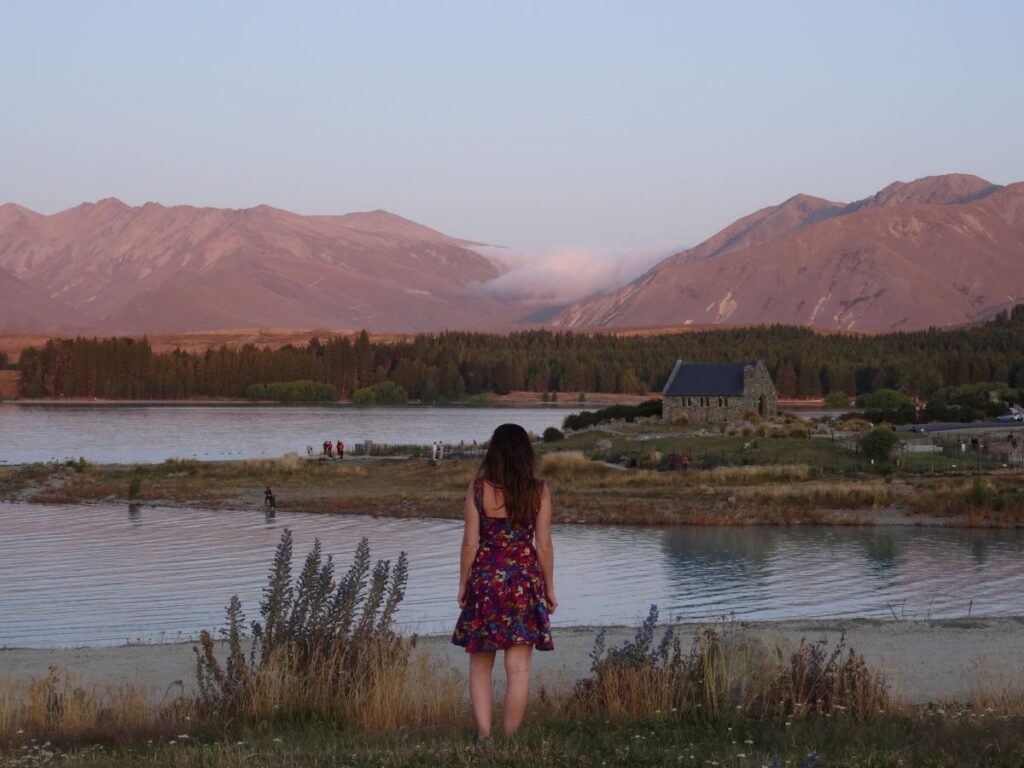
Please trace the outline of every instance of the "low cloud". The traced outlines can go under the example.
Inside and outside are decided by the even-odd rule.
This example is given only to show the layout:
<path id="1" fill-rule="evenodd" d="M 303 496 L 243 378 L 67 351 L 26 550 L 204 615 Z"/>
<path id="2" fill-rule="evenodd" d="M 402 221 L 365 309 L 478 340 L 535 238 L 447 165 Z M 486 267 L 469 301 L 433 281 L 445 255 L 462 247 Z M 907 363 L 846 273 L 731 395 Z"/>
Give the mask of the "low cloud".
<path id="1" fill-rule="evenodd" d="M 676 250 L 619 251 L 596 248 L 557 248 L 545 250 L 528 250 L 483 246 L 474 249 L 508 271 L 482 286 L 486 292 L 507 300 L 556 304 L 566 304 L 621 287 Z"/>

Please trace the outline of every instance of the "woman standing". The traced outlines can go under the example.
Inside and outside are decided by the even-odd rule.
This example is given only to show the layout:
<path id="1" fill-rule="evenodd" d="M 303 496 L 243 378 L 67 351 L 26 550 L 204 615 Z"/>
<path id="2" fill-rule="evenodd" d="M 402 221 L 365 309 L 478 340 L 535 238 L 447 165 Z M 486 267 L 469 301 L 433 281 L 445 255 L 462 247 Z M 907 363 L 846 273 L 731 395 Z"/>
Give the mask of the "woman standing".
<path id="1" fill-rule="evenodd" d="M 464 508 L 465 522 L 461 554 L 458 602 L 462 610 L 451 641 L 470 652 L 470 694 L 479 740 L 490 738 L 493 700 L 492 671 L 497 650 L 504 651 L 506 690 L 501 729 L 509 736 L 521 726 L 527 704 L 532 649 L 554 650 L 548 617 L 558 606 L 553 587 L 553 551 L 551 539 L 552 505 L 548 486 L 534 476 L 534 453 L 527 432 L 517 424 L 504 424 L 495 429 L 477 477 L 468 489 Z"/>

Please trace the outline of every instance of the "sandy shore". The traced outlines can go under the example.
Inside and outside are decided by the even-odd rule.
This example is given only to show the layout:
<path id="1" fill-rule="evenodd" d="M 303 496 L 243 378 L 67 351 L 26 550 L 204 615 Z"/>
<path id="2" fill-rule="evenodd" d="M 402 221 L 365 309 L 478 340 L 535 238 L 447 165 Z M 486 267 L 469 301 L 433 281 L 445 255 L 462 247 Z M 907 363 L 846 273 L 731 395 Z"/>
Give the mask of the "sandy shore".
<path id="1" fill-rule="evenodd" d="M 729 630 L 737 638 L 754 638 L 787 655 L 805 638 L 809 641 L 825 639 L 832 645 L 845 633 L 848 645 L 864 656 L 869 664 L 885 672 L 893 695 L 917 703 L 948 700 L 967 700 L 978 690 L 1024 689 L 1024 617 L 927 622 L 854 620 L 773 622 L 737 625 Z M 70 673 L 84 687 L 132 684 L 143 686 L 156 701 L 193 687 L 195 657 L 190 643 L 48 650 L 34 649 L 0 649 L 0 679 L 24 680 L 45 675 L 51 666 Z M 591 627 L 555 628 L 556 651 L 534 654 L 534 679 L 550 687 L 569 683 L 587 675 L 596 629 Z M 460 669 L 466 665 L 466 652 L 450 644 L 447 636 L 420 637 L 418 647 L 441 663 Z M 632 635 L 634 628 L 614 627 L 608 630 L 608 645 L 615 645 Z M 687 642 L 697 628 L 693 625 L 680 628 Z M 500 658 L 494 675 L 500 686 Z"/>

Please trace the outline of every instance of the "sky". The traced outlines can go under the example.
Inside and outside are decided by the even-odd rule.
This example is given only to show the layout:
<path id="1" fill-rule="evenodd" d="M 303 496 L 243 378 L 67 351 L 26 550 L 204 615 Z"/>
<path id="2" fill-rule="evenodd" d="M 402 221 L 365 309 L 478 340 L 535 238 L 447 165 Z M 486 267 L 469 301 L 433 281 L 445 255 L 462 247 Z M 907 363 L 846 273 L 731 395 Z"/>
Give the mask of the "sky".
<path id="1" fill-rule="evenodd" d="M 0 199 L 47 213 L 101 198 L 238 208 L 267 204 L 302 213 L 326 214 L 383 208 L 457 236 L 508 247 L 523 260 L 552 260 L 576 271 L 587 253 L 600 253 L 606 263 L 636 265 L 704 239 L 742 215 L 801 192 L 844 201 L 866 197 L 890 182 L 946 172 L 971 172 L 1001 184 L 1024 179 L 1024 4 L 1018 0 L 839 2 L 444 2 L 61 2 L 0 0 Z"/>

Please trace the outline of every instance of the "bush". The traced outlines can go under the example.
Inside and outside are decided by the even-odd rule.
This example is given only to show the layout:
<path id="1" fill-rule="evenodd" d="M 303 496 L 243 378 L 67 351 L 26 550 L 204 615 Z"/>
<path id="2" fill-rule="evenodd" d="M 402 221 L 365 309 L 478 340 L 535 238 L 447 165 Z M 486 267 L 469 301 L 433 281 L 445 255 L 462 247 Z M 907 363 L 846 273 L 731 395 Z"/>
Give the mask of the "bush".
<path id="1" fill-rule="evenodd" d="M 543 441 L 546 443 L 551 443 L 563 440 L 565 435 L 561 431 L 554 427 L 549 427 L 543 431 Z"/>
<path id="2" fill-rule="evenodd" d="M 898 410 L 906 406 L 914 407 L 914 401 L 908 394 L 892 389 L 881 389 L 861 395 L 855 400 L 858 407 L 879 410 Z"/>
<path id="3" fill-rule="evenodd" d="M 627 422 L 631 422 L 638 418 L 655 416 L 660 417 L 662 413 L 662 401 L 658 399 L 652 399 L 634 406 L 628 405 L 615 405 L 595 411 L 584 411 L 577 414 L 571 414 L 564 419 L 563 428 L 567 430 L 580 430 L 617 419 L 621 419 Z"/>
<path id="4" fill-rule="evenodd" d="M 298 380 L 287 382 L 274 382 L 266 384 L 253 384 L 246 388 L 246 395 L 250 400 L 261 401 L 269 400 L 286 403 L 299 402 L 334 402 L 338 400 L 337 388 L 332 385 L 310 380 Z"/>
<path id="5" fill-rule="evenodd" d="M 666 717 L 675 712 L 680 719 L 711 718 L 735 711 L 744 716 L 761 718 L 828 717 L 845 712 L 856 718 L 874 717 L 890 703 L 885 679 L 841 640 L 830 652 L 822 641 L 815 643 L 802 642 L 786 665 L 754 644 L 730 645 L 722 634 L 712 629 L 699 630 L 687 653 L 674 627 L 668 626 L 657 639 L 658 610 L 654 605 L 632 640 L 617 648 L 606 649 L 604 630 L 598 634 L 592 654 L 591 677 L 576 684 L 576 698 L 582 711 L 600 713 L 610 719 L 625 720 Z"/>
<path id="6" fill-rule="evenodd" d="M 866 457 L 879 461 L 888 461 L 898 441 L 897 437 L 891 429 L 884 427 L 877 427 L 861 438 L 861 447 Z"/>
<path id="7" fill-rule="evenodd" d="M 399 385 L 389 380 L 385 380 L 376 384 L 356 390 L 352 396 L 353 404 L 362 406 L 379 405 L 405 405 L 408 401 L 408 396 L 405 389 Z"/>
<path id="8" fill-rule="evenodd" d="M 830 407 L 839 408 L 845 408 L 849 406 L 849 396 L 842 392 L 836 391 L 830 393 L 825 399 L 825 404 Z"/>
<path id="9" fill-rule="evenodd" d="M 290 529 L 285 529 L 277 548 L 260 608 L 262 621 L 251 624 L 252 646 L 247 658 L 244 648 L 245 618 L 237 595 L 232 597 L 227 608 L 226 627 L 221 633 L 228 643 L 228 657 L 224 665 L 216 657 L 212 634 L 204 630 L 195 651 L 200 713 L 222 715 L 268 715 L 276 710 L 285 696 L 328 714 L 353 705 L 358 696 L 371 696 L 378 671 L 403 667 L 408 661 L 409 645 L 393 632 L 393 618 L 405 593 L 408 570 L 406 555 L 403 551 L 393 569 L 389 561 L 379 561 L 371 568 L 368 539 L 362 538 L 346 576 L 336 580 L 332 558 L 323 558 L 320 540 L 315 541 L 296 582 L 292 578 L 293 539 Z"/>

